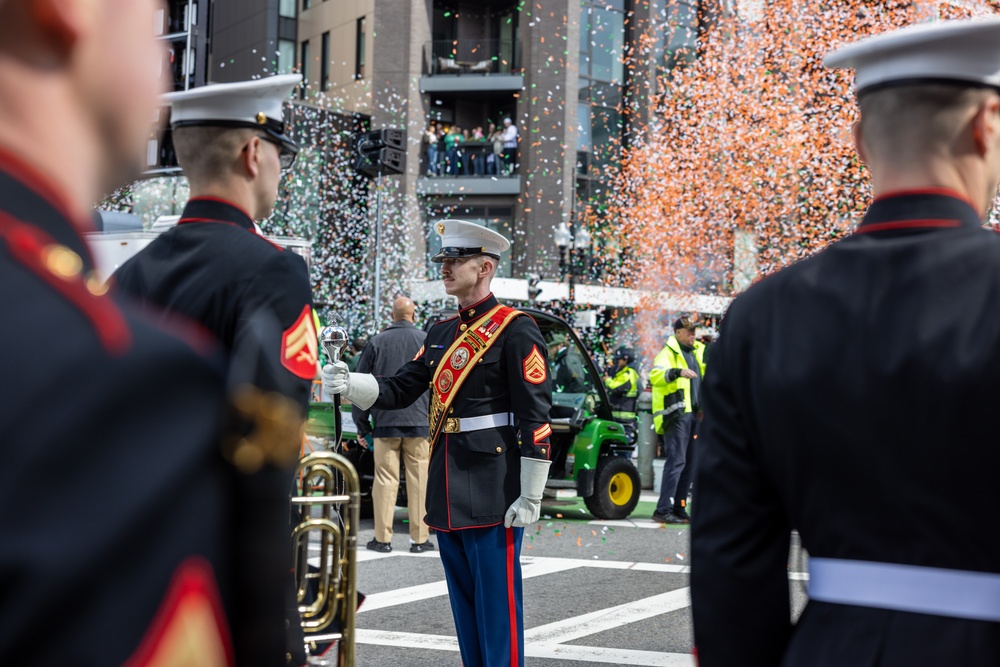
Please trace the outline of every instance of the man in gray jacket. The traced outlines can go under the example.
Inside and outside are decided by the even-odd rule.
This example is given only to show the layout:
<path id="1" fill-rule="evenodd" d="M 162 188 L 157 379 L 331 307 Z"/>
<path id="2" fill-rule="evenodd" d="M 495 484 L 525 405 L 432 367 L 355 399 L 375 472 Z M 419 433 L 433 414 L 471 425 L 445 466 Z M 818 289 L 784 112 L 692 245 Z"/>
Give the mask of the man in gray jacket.
<path id="1" fill-rule="evenodd" d="M 373 434 L 375 478 L 372 491 L 375 529 L 374 539 L 367 544 L 368 549 L 384 553 L 391 552 L 394 510 L 399 484 L 400 452 L 405 464 L 411 552 L 420 553 L 436 548 L 429 540 L 429 530 L 424 521 L 429 452 L 428 429 L 428 397 L 426 393 L 409 406 L 398 410 L 363 410 L 355 406 L 352 414 L 360 437 Z M 400 295 L 394 301 L 392 310 L 393 324 L 372 338 L 362 351 L 357 371 L 378 376 L 392 376 L 406 363 L 414 359 L 422 350 L 425 333 L 414 326 L 415 305 L 411 299 Z"/>

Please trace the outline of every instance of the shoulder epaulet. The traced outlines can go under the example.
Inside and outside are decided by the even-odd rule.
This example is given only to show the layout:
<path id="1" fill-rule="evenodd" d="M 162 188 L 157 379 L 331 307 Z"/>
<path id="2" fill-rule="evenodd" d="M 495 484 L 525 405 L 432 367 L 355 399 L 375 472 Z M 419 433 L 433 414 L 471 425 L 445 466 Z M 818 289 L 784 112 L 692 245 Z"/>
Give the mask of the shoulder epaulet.
<path id="1" fill-rule="evenodd" d="M 123 314 L 112 300 L 106 296 L 107 286 L 93 271 L 83 276 L 83 261 L 79 255 L 69 248 L 56 242 L 41 230 L 4 213 L 0 213 L 0 237 L 6 244 L 13 258 L 42 280 L 81 312 L 92 325 L 102 344 L 109 354 L 123 354 L 129 348 L 132 338 L 131 330 Z"/>

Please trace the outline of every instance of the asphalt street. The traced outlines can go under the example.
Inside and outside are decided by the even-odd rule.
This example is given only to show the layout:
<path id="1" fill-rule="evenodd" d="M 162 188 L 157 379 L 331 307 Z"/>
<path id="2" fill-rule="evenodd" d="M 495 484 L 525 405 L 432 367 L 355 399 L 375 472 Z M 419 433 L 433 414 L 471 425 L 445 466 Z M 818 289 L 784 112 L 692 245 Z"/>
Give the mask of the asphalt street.
<path id="1" fill-rule="evenodd" d="M 577 497 L 544 500 L 541 520 L 526 530 L 521 556 L 524 580 L 525 664 L 531 667 L 592 667 L 596 665 L 644 665 L 652 667 L 692 667 L 692 629 L 688 588 L 688 526 L 664 526 L 650 521 L 656 497 L 647 490 L 633 515 L 625 521 L 595 521 Z M 408 667 L 461 665 L 441 563 L 437 553 L 410 554 L 406 509 L 397 508 L 391 554 L 378 554 L 363 547 L 374 536 L 372 519 L 362 520 L 359 529 L 359 590 L 369 595 L 357 617 L 357 664 L 362 667 L 401 666 Z M 804 581 L 799 572 L 802 565 L 794 552 L 790 561 L 790 578 L 796 609 L 804 605 Z"/>

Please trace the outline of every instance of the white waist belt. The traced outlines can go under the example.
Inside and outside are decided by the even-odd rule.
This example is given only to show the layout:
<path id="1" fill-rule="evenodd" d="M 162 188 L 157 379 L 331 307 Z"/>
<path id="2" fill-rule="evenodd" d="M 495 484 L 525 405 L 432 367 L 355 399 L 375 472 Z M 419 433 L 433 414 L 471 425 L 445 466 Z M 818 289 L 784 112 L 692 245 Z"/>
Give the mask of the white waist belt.
<path id="1" fill-rule="evenodd" d="M 810 558 L 808 595 L 811 600 L 968 619 L 1000 622 L 1000 574 L 888 563 L 824 558 Z"/>
<path id="2" fill-rule="evenodd" d="M 488 415 L 464 418 L 447 418 L 442 430 L 446 433 L 455 433 L 476 431 L 491 428 L 514 425 L 513 413 L 497 413 Z"/>

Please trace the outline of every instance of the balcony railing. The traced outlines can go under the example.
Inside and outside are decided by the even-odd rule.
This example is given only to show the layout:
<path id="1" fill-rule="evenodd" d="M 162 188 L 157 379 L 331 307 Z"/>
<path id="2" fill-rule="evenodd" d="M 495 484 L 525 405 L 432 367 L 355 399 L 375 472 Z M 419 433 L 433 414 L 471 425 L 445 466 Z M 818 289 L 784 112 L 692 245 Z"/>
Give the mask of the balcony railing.
<path id="1" fill-rule="evenodd" d="M 423 174 L 430 177 L 470 177 L 497 178 L 516 177 L 518 168 L 516 151 L 507 155 L 495 153 L 493 143 L 482 141 L 458 142 L 450 149 L 445 149 L 440 140 L 434 147 L 425 145 L 422 156 Z"/>
<path id="2" fill-rule="evenodd" d="M 424 48 L 425 73 L 429 76 L 446 74 L 463 75 L 520 74 L 520 43 L 509 39 L 465 39 L 463 40 L 439 40 L 428 42 Z"/>

